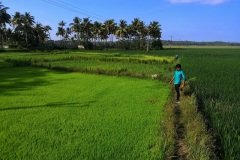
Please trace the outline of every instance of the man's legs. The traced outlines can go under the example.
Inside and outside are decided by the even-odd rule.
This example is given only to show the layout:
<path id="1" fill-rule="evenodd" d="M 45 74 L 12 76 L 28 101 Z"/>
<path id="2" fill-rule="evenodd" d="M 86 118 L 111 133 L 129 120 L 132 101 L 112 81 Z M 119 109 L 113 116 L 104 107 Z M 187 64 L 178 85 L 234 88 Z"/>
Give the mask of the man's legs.
<path id="1" fill-rule="evenodd" d="M 176 84 L 175 87 L 175 88 L 177 95 L 177 101 L 181 100 L 180 99 L 180 84 Z"/>

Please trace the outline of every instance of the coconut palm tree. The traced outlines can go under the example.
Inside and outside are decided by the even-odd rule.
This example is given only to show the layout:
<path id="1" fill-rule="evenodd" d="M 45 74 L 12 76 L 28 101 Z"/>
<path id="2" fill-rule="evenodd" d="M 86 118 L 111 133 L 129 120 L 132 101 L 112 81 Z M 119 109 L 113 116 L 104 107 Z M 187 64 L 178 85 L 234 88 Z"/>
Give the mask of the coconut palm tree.
<path id="1" fill-rule="evenodd" d="M 14 16 L 13 17 L 12 21 L 14 32 L 15 41 L 19 42 L 17 44 L 21 42 L 22 45 L 24 43 L 25 46 L 28 47 L 30 43 L 34 42 L 29 40 L 29 39 L 34 38 L 34 27 L 35 21 L 33 16 L 28 12 L 21 14 L 20 12 L 16 12 Z M 24 41 L 22 44 L 22 40 Z"/>
<path id="2" fill-rule="evenodd" d="M 35 44 L 39 45 L 43 44 L 45 42 L 49 39 L 49 32 L 51 29 L 51 27 L 47 25 L 47 26 L 42 25 L 41 23 L 37 23 L 34 28 L 34 35 L 37 43 Z"/>
<path id="3" fill-rule="evenodd" d="M 6 28 L 6 24 L 9 24 L 11 21 L 11 17 L 7 12 L 7 11 L 9 8 L 4 6 L 4 5 L 1 4 L 1 1 L 0 4 L 0 31 L 1 43 L 1 47 L 3 47 L 3 37 L 4 31 Z"/>
<path id="4" fill-rule="evenodd" d="M 71 39 L 70 35 L 71 37 L 72 32 L 71 28 L 67 27 L 66 30 L 64 37 L 65 40 L 70 40 Z"/>
<path id="5" fill-rule="evenodd" d="M 10 42 L 12 39 L 13 30 L 10 28 L 6 28 L 4 31 L 4 41 L 6 42 Z"/>
<path id="6" fill-rule="evenodd" d="M 5 27 L 8 22 L 8 25 L 11 21 L 11 17 L 10 14 L 7 13 L 7 10 L 10 8 L 3 6 L 5 5 L 2 5 L 1 1 L 0 4 L 0 27 Z"/>
<path id="7" fill-rule="evenodd" d="M 114 19 L 109 19 L 111 20 L 106 20 L 104 23 L 105 26 L 108 34 L 108 37 L 110 37 L 110 39 L 113 43 L 113 35 L 115 34 L 117 27 L 115 26 L 117 26 Z"/>
<path id="8" fill-rule="evenodd" d="M 144 45 L 147 43 L 145 43 L 149 32 L 147 27 L 143 21 L 141 21 L 138 27 L 138 29 L 140 36 L 140 42 L 139 47 L 140 49 L 144 49 Z"/>
<path id="9" fill-rule="evenodd" d="M 103 24 L 100 31 L 100 36 L 99 34 L 101 41 L 103 41 L 108 39 L 108 32 L 105 25 Z"/>
<path id="10" fill-rule="evenodd" d="M 92 31 L 93 37 L 95 41 L 97 40 L 98 41 L 99 40 L 102 28 L 102 23 L 101 23 L 97 21 L 96 20 L 93 24 Z"/>
<path id="11" fill-rule="evenodd" d="M 52 30 L 51 26 L 47 25 L 45 26 L 44 27 L 44 31 L 46 34 L 46 39 L 51 39 L 50 34 L 50 30 Z"/>
<path id="12" fill-rule="evenodd" d="M 62 39 L 66 38 L 64 37 L 66 33 L 66 28 L 65 30 L 66 22 L 62 21 L 60 22 L 59 22 L 58 26 L 58 30 L 56 34 L 58 36 L 62 37 Z"/>
<path id="13" fill-rule="evenodd" d="M 92 35 L 91 30 L 92 30 L 92 26 L 93 26 L 90 19 L 88 18 L 83 18 L 83 20 L 81 24 L 82 30 L 82 35 L 85 42 L 88 42 Z"/>
<path id="14" fill-rule="evenodd" d="M 143 21 L 142 22 L 139 18 L 135 18 L 132 22 L 131 26 L 130 24 L 131 37 L 133 37 L 139 44 L 138 48 L 141 49 L 142 49 L 147 35 L 148 35 L 148 29 Z"/>
<path id="15" fill-rule="evenodd" d="M 20 12 L 15 12 L 14 16 L 13 14 L 12 22 L 14 29 L 14 30 L 18 27 L 16 26 L 20 26 L 22 24 L 22 20 L 21 13 Z"/>
<path id="16" fill-rule="evenodd" d="M 151 39 L 158 40 L 160 40 L 161 36 L 161 25 L 158 23 L 160 22 L 154 21 L 149 23 L 151 24 L 148 26 L 149 32 L 149 36 L 150 34 Z"/>
<path id="17" fill-rule="evenodd" d="M 73 23 L 70 23 L 71 30 L 76 33 L 77 42 L 78 41 L 80 41 L 81 27 L 81 19 L 77 17 L 76 16 L 73 20 Z"/>
<path id="18" fill-rule="evenodd" d="M 19 45 L 22 39 L 23 35 L 22 36 L 23 30 L 22 32 L 23 28 L 22 16 L 20 12 L 15 12 L 11 21 L 13 26 L 13 37 L 16 44 L 17 45 Z"/>
<path id="19" fill-rule="evenodd" d="M 140 22 L 141 22 L 139 18 L 134 18 L 134 21 L 133 19 L 131 26 L 130 24 L 130 28 L 131 32 L 130 33 L 133 38 L 134 36 L 135 41 L 137 39 L 139 39 L 139 26 Z"/>
<path id="20" fill-rule="evenodd" d="M 123 20 L 120 20 L 120 22 L 116 32 L 116 36 L 121 40 L 123 40 L 128 37 L 128 28 L 127 21 Z"/>
<path id="21" fill-rule="evenodd" d="M 25 41 L 27 48 L 29 44 L 28 45 L 28 41 L 29 37 L 33 35 L 33 26 L 35 23 L 34 17 L 28 12 L 25 12 L 25 14 L 21 16 L 22 20 L 22 25 L 25 36 Z"/>
<path id="22" fill-rule="evenodd" d="M 38 43 L 38 44 L 42 44 L 44 40 L 45 36 L 44 38 L 45 34 L 44 36 L 44 26 L 40 23 L 36 23 L 35 27 L 34 28 L 35 38 Z"/>

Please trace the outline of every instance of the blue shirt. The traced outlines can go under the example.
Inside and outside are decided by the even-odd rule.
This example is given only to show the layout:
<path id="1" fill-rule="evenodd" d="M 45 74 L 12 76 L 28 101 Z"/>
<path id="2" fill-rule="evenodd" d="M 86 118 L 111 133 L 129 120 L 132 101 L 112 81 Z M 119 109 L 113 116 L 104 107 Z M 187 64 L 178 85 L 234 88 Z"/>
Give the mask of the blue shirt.
<path id="1" fill-rule="evenodd" d="M 176 70 L 174 73 L 174 85 L 181 84 L 181 83 L 184 79 L 185 82 L 186 78 L 183 70 Z"/>

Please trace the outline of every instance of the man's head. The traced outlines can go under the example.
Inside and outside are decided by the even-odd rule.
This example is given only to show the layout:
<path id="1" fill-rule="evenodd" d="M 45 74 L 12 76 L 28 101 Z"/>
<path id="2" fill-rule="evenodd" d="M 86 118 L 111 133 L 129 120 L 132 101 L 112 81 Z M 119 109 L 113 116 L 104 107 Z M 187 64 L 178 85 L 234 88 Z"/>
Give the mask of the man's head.
<path id="1" fill-rule="evenodd" d="M 175 68 L 177 69 L 175 70 L 181 70 L 181 64 L 177 64 Z"/>

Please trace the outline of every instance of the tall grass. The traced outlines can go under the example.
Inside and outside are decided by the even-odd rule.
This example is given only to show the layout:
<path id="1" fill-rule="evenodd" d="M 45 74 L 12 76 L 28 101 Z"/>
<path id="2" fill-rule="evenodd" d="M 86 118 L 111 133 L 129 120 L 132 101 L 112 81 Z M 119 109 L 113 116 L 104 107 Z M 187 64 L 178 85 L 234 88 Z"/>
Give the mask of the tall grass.
<path id="1" fill-rule="evenodd" d="M 218 144 L 223 146 L 223 150 L 219 151 L 220 156 L 225 159 L 230 160 L 238 159 L 240 156 L 240 124 L 239 126 L 240 118 L 240 99 L 239 101 L 240 93 L 240 84 L 239 86 L 240 78 L 240 49 L 221 49 L 223 50 L 215 49 L 210 50 L 193 50 L 192 49 L 193 53 L 189 53 L 182 58 L 182 62 L 184 63 L 186 70 L 190 77 L 195 77 L 195 79 L 191 84 L 196 94 L 200 104 L 203 108 L 203 112 L 210 122 L 210 126 L 212 126 L 216 132 L 220 139 L 221 144 Z"/>

